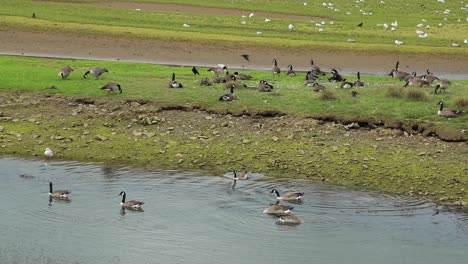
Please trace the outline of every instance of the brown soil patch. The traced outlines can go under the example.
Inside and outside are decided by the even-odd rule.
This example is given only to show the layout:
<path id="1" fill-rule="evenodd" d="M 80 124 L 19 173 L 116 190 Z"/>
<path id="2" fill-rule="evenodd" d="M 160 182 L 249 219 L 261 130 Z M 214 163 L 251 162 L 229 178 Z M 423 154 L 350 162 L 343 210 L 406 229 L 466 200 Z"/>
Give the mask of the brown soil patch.
<path id="1" fill-rule="evenodd" d="M 196 6 L 175 4 L 153 3 L 143 3 L 121 2 L 106 2 L 102 3 L 84 3 L 84 5 L 89 5 L 101 7 L 119 8 L 126 9 L 140 9 L 141 11 L 148 10 L 155 10 L 165 12 L 179 12 L 192 13 L 203 14 L 226 15 L 231 15 L 240 16 L 244 15 L 248 16 L 250 13 L 254 13 L 257 17 L 264 17 L 272 19 L 277 18 L 285 19 L 302 20 L 310 20 L 319 19 L 321 20 L 326 19 L 323 17 L 319 17 L 299 15 L 286 14 L 276 13 L 260 12 L 256 11 L 253 12 L 245 10 L 233 9 L 229 9 L 209 7 L 200 7 Z"/>
<path id="2" fill-rule="evenodd" d="M 256 70 L 261 69 L 271 69 L 272 58 L 277 58 L 280 68 L 285 69 L 288 64 L 293 64 L 296 71 L 304 71 L 309 69 L 309 62 L 312 58 L 323 70 L 328 71 L 333 67 L 345 74 L 353 74 L 358 71 L 364 74 L 388 74 L 389 70 L 394 67 L 396 59 L 400 61 L 400 67 L 407 71 L 423 72 L 428 69 L 445 78 L 460 79 L 468 79 L 468 62 L 467 57 L 452 55 L 429 56 L 422 54 L 390 53 L 346 51 L 263 48 L 199 44 L 195 43 L 173 42 L 150 39 L 136 39 L 120 37 L 98 36 L 86 36 L 75 34 L 70 34 L 46 32 L 35 32 L 0 30 L 0 54 L 82 59 L 109 60 L 117 60 L 159 64 L 180 65 L 212 66 L 221 63 L 227 65 L 231 68 Z M 240 55 L 245 53 L 250 54 L 251 58 L 250 62 L 244 60 Z"/>

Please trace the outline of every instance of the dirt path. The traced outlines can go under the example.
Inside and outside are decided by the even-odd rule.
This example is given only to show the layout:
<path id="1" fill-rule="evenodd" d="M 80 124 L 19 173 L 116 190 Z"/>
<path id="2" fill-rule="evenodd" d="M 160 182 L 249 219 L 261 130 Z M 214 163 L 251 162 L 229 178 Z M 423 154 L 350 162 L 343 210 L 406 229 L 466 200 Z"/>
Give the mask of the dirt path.
<path id="1" fill-rule="evenodd" d="M 105 36 L 85 36 L 74 34 L 69 34 L 45 32 L 33 32 L 0 30 L 0 54 L 72 58 L 81 59 L 114 60 L 176 65 L 188 65 L 211 66 L 221 63 L 227 65 L 231 68 L 248 69 L 270 69 L 273 58 L 278 58 L 279 66 L 285 69 L 288 64 L 293 64 L 296 70 L 308 70 L 310 59 L 314 59 L 315 63 L 325 70 L 329 70 L 334 67 L 344 74 L 354 73 L 360 71 L 365 74 L 386 74 L 394 65 L 396 60 L 400 60 L 402 69 L 410 72 L 413 71 L 422 72 L 429 68 L 433 72 L 446 78 L 457 79 L 468 79 L 468 61 L 466 57 L 460 56 L 431 56 L 416 54 L 399 54 L 344 51 L 300 50 L 280 49 L 231 47 L 218 45 L 204 45 L 192 43 L 170 42 L 154 40 L 123 38 L 116 38 Z M 250 62 L 244 60 L 240 55 L 245 53 L 250 54 L 251 58 Z"/>

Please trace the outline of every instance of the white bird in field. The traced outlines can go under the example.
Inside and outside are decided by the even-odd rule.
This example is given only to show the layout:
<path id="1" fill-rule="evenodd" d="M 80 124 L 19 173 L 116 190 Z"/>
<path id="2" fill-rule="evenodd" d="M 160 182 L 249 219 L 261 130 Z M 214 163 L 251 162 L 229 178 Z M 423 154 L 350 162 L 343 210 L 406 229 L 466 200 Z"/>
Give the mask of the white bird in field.
<path id="1" fill-rule="evenodd" d="M 293 30 L 294 29 L 294 25 L 293 24 L 289 24 L 288 27 L 289 30 Z"/>
<path id="2" fill-rule="evenodd" d="M 270 20 L 272 19 L 265 18 L 265 22 L 267 22 L 267 23 L 272 21 Z"/>
<path id="3" fill-rule="evenodd" d="M 250 13 L 249 15 L 249 19 L 250 18 L 254 17 L 254 13 Z"/>
<path id="4" fill-rule="evenodd" d="M 187 28 L 191 26 L 188 24 L 183 24 L 183 27 Z"/>
<path id="5" fill-rule="evenodd" d="M 51 158 L 54 156 L 54 152 L 49 148 L 46 148 L 44 152 L 44 156 L 50 159 Z"/>
<path id="6" fill-rule="evenodd" d="M 468 44 L 468 39 L 466 39 L 462 42 L 465 44 Z"/>
<path id="7" fill-rule="evenodd" d="M 404 42 L 397 40 L 395 40 L 395 44 L 398 45 L 403 45 L 404 43 Z"/>

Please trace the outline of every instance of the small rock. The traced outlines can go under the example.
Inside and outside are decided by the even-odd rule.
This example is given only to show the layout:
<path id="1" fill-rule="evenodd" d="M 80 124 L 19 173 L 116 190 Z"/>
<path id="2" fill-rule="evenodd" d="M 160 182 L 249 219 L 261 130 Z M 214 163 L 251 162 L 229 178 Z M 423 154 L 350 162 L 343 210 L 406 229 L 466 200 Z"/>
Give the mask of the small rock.
<path id="1" fill-rule="evenodd" d="M 2 126 L 0 126 L 0 132 L 3 132 L 4 131 L 4 127 Z"/>
<path id="2" fill-rule="evenodd" d="M 273 136 L 272 139 L 274 142 L 278 142 L 279 140 L 279 138 L 275 136 Z"/>
<path id="3" fill-rule="evenodd" d="M 105 137 L 100 135 L 96 135 L 95 139 L 101 141 L 106 141 L 109 139 Z"/>

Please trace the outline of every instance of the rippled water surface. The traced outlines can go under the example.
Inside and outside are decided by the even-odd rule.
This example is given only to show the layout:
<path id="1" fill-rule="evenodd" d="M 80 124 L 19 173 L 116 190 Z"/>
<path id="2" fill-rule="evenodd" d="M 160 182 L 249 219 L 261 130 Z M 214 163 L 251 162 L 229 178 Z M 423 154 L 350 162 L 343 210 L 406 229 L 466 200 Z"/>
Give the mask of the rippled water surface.
<path id="1" fill-rule="evenodd" d="M 319 186 L 305 180 L 277 180 L 255 174 L 250 180 L 236 182 L 235 188 L 227 177 L 195 176 L 188 173 L 161 171 L 151 172 L 126 168 L 116 168 L 93 164 L 66 162 L 50 162 L 0 158 L 0 197 L 1 201 L 0 226 L 0 263 L 249 263 L 280 263 L 285 261 L 299 263 L 412 263 L 466 263 L 466 251 L 468 247 L 468 218 L 466 214 L 440 207 L 437 215 L 434 205 L 422 200 L 349 191 L 345 189 Z M 269 192 L 273 187 L 281 191 L 293 189 L 307 193 L 302 204 L 293 204 L 295 214 L 305 222 L 295 226 L 277 224 L 276 219 L 261 212 L 276 200 Z M 127 191 L 127 198 L 145 201 L 142 212 L 121 210 L 119 192 L 123 190 Z M 70 200 L 55 199 L 50 201 L 48 195 L 48 181 L 53 181 L 55 189 L 72 189 Z"/>

